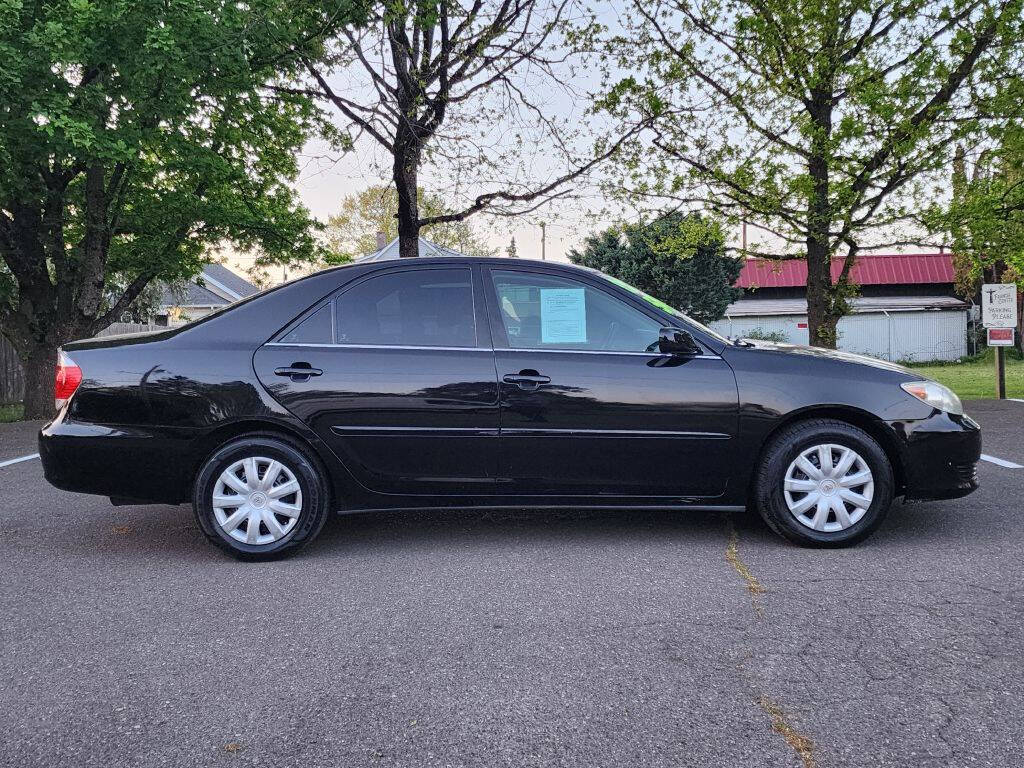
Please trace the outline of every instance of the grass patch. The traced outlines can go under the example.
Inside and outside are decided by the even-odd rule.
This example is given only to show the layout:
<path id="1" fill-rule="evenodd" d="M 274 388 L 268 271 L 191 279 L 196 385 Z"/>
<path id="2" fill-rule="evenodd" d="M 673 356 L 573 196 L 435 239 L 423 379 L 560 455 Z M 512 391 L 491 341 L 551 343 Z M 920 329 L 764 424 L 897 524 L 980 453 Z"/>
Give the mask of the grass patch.
<path id="1" fill-rule="evenodd" d="M 975 358 L 966 358 L 958 362 L 926 363 L 912 363 L 908 366 L 920 370 L 923 374 L 951 388 L 962 399 L 995 398 L 995 384 L 994 351 L 990 349 Z M 1024 362 L 1013 349 L 1006 351 L 1004 356 L 1005 364 L 1006 397 L 1024 398 Z"/>
<path id="2" fill-rule="evenodd" d="M 16 404 L 0 405 L 0 423 L 8 423 L 21 420 L 23 413 L 23 406 L 17 402 Z"/>

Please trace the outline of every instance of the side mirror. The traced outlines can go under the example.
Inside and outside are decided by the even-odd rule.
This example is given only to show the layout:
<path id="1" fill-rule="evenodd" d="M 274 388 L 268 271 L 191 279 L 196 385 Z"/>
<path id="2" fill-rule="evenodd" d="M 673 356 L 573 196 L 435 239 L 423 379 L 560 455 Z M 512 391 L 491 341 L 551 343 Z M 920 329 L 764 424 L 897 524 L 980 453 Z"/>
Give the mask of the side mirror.
<path id="1" fill-rule="evenodd" d="M 692 356 L 701 354 L 701 349 L 690 333 L 682 329 L 670 327 L 662 327 L 659 333 L 658 348 L 661 353 L 683 356 Z"/>

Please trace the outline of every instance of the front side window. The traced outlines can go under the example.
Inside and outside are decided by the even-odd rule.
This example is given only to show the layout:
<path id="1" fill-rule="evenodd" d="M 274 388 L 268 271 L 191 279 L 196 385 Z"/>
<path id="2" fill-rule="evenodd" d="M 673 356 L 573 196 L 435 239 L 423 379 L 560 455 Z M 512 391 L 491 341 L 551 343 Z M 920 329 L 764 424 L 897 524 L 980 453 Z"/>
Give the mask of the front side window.
<path id="1" fill-rule="evenodd" d="M 399 346 L 427 346 L 476 347 L 476 332 L 471 270 L 462 268 L 446 269 L 418 269 L 386 274 L 371 278 L 342 293 L 336 300 L 336 343 Z"/>
<path id="2" fill-rule="evenodd" d="M 551 349 L 626 352 L 643 352 L 656 349 L 661 323 L 605 292 L 573 279 L 527 272 L 494 270 L 492 274 L 502 320 L 510 349 Z"/>

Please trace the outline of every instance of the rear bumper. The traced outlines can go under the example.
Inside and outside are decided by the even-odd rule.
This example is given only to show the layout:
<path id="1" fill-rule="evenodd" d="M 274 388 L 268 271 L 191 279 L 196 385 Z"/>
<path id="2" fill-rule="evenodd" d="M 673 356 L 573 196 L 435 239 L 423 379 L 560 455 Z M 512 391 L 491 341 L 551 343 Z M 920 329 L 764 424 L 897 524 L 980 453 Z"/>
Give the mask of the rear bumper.
<path id="1" fill-rule="evenodd" d="M 183 435 L 172 436 L 148 430 L 66 422 L 62 413 L 57 419 L 43 427 L 38 438 L 40 457 L 45 479 L 56 488 L 73 492 L 122 497 L 148 502 L 179 503 L 187 500 L 188 482 L 192 467 L 186 448 L 189 440 Z"/>
<path id="2" fill-rule="evenodd" d="M 932 500 L 962 497 L 976 490 L 979 486 L 976 467 L 981 455 L 981 431 L 979 425 L 967 416 L 956 416 L 936 411 L 930 418 L 911 422 L 898 422 L 890 424 L 904 439 L 904 454 L 905 498 L 909 500 Z"/>

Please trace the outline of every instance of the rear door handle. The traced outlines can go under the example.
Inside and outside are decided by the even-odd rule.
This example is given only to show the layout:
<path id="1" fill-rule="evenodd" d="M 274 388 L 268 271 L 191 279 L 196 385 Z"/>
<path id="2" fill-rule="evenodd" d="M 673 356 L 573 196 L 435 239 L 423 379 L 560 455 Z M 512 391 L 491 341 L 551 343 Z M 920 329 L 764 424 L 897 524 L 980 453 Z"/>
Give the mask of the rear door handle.
<path id="1" fill-rule="evenodd" d="M 515 384 L 525 391 L 533 391 L 538 389 L 541 385 L 549 383 L 551 381 L 550 377 L 538 374 L 536 371 L 529 370 L 524 370 L 517 374 L 507 374 L 503 376 L 503 382 L 511 384 Z"/>
<path id="2" fill-rule="evenodd" d="M 290 377 L 293 382 L 299 382 L 308 381 L 311 376 L 320 376 L 324 373 L 322 369 L 314 368 L 308 363 L 304 362 L 297 362 L 288 367 L 277 367 L 274 372 L 276 376 L 285 376 Z"/>

